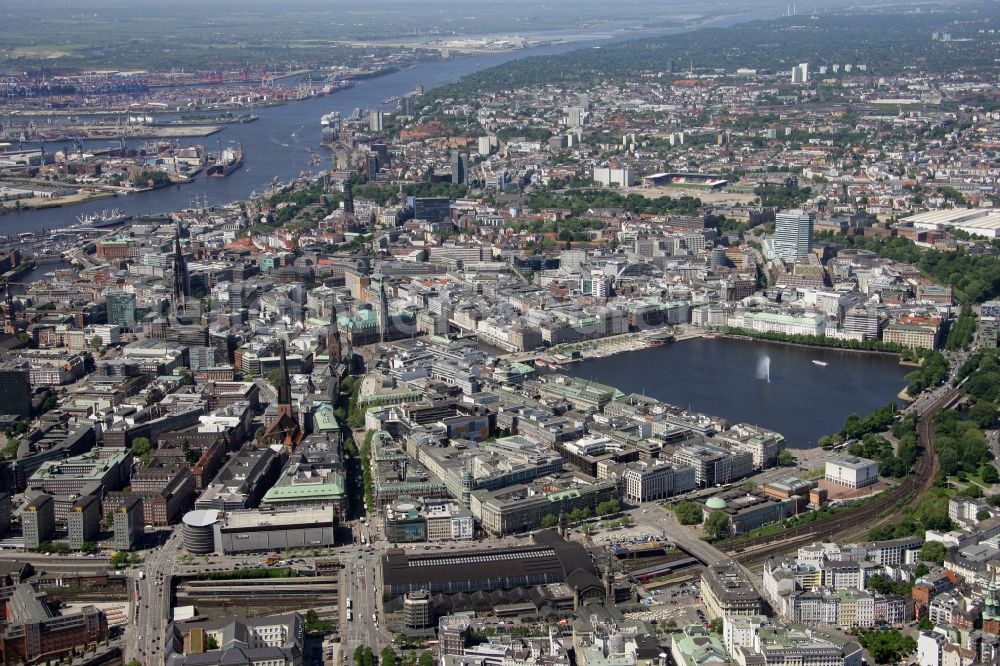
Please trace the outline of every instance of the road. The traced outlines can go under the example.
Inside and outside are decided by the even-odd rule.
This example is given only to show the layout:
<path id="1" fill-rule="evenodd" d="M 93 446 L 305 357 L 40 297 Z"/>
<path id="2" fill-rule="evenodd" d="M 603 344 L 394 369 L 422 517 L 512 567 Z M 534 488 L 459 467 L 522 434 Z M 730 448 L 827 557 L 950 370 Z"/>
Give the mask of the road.
<path id="1" fill-rule="evenodd" d="M 684 526 L 680 524 L 673 512 L 655 506 L 649 513 L 641 514 L 637 512 L 631 512 L 635 523 L 658 526 L 665 537 L 680 548 L 707 565 L 711 565 L 730 560 L 732 557 L 721 551 L 711 544 L 701 539 Z"/>
<path id="2" fill-rule="evenodd" d="M 64 555 L 40 555 L 35 553 L 20 551 L 2 551 L 0 555 L 0 561 L 17 561 L 30 563 L 35 567 L 54 572 L 67 572 L 82 571 L 87 572 L 110 567 L 108 557 L 95 557 Z"/>
<path id="3" fill-rule="evenodd" d="M 170 575 L 176 571 L 179 556 L 183 555 L 179 527 L 164 544 L 149 551 L 140 569 L 145 575 L 142 580 L 138 580 L 129 588 L 133 595 L 132 614 L 127 625 L 125 647 L 126 651 L 125 660 L 134 659 L 148 666 L 160 665 L 164 663 L 163 647 L 164 633 L 170 618 L 171 606 Z"/>
<path id="4" fill-rule="evenodd" d="M 349 554 L 345 554 L 348 559 L 342 571 L 344 577 L 341 607 L 341 632 L 342 654 L 345 661 L 352 660 L 355 649 L 359 646 L 370 646 L 377 656 L 382 645 L 391 644 L 393 636 L 385 630 L 378 604 L 378 596 L 380 592 L 377 588 L 376 570 L 382 549 L 377 547 L 371 552 L 364 551 L 359 558 L 351 558 Z M 352 599 L 351 620 L 347 620 L 347 598 Z"/>

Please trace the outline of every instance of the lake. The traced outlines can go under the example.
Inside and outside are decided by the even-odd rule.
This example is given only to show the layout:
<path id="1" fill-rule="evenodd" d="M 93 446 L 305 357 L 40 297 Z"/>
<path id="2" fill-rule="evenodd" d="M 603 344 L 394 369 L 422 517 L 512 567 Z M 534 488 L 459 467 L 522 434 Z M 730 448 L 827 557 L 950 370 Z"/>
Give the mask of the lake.
<path id="1" fill-rule="evenodd" d="M 696 338 L 658 347 L 565 365 L 563 373 L 614 386 L 627 393 L 640 393 L 673 404 L 736 422 L 747 422 L 778 431 L 784 435 L 789 448 L 811 448 L 820 437 L 840 430 L 846 417 L 852 413 L 865 414 L 898 399 L 897 394 L 905 385 L 906 368 L 899 365 L 896 356 L 794 346 L 762 341 L 749 341 L 724 338 Z M 825 362 L 826 366 L 814 365 L 813 360 Z"/>

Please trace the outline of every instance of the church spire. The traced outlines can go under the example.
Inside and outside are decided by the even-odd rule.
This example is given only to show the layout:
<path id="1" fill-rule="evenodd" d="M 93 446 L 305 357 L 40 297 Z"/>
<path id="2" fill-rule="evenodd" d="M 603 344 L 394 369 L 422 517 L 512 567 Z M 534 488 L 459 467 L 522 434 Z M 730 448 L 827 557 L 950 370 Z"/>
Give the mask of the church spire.
<path id="1" fill-rule="evenodd" d="M 336 365 L 341 360 L 342 346 L 338 325 L 338 316 L 336 300 L 336 296 L 331 297 L 331 304 L 330 321 L 328 329 L 326 343 L 330 366 Z"/>
<path id="2" fill-rule="evenodd" d="M 278 406 L 291 405 L 291 392 L 290 381 L 287 367 L 285 342 L 282 340 L 280 344 L 279 377 L 278 396 Z"/>
<path id="3" fill-rule="evenodd" d="M 1000 598 L 998 598 L 996 580 L 996 575 L 992 573 L 988 586 L 982 616 L 984 620 L 1000 620 Z"/>
<path id="4" fill-rule="evenodd" d="M 175 315 L 183 313 L 186 307 L 186 300 L 190 293 L 190 287 L 188 271 L 186 263 L 180 243 L 180 229 L 175 233 L 174 246 L 173 269 L 173 288 L 172 292 L 173 302 L 173 310 Z"/>
<path id="5" fill-rule="evenodd" d="M 355 211 L 352 182 L 349 176 L 343 183 L 344 205 L 344 212 L 347 213 L 354 214 Z"/>

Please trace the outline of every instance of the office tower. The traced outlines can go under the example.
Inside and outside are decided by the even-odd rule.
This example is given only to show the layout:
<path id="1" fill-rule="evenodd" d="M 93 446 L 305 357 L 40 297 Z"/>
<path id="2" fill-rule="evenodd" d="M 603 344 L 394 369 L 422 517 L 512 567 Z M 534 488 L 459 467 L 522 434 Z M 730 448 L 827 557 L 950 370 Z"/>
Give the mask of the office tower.
<path id="1" fill-rule="evenodd" d="M 135 294 L 118 290 L 110 290 L 106 296 L 106 300 L 108 323 L 126 328 L 131 328 L 135 327 L 136 323 L 135 311 L 136 307 L 136 299 Z"/>
<path id="2" fill-rule="evenodd" d="M 101 503 L 98 495 L 83 495 L 75 501 L 67 516 L 69 543 L 71 550 L 81 550 L 84 542 L 92 542 L 99 533 L 101 516 L 100 507 Z"/>
<path id="3" fill-rule="evenodd" d="M 415 97 L 411 94 L 401 96 L 397 103 L 397 109 L 407 116 L 415 116 Z"/>
<path id="4" fill-rule="evenodd" d="M 415 218 L 432 222 L 440 222 L 450 216 L 450 200 L 446 197 L 415 197 L 413 201 Z"/>
<path id="5" fill-rule="evenodd" d="M 489 136 L 483 136 L 478 138 L 478 153 L 482 156 L 486 156 L 490 154 L 492 147 L 491 140 Z"/>
<path id="6" fill-rule="evenodd" d="M 781 212 L 776 215 L 776 229 L 774 237 L 774 251 L 776 256 L 787 261 L 793 261 L 808 256 L 812 248 L 812 235 L 815 215 L 799 209 Z"/>
<path id="7" fill-rule="evenodd" d="M 121 505 L 113 512 L 113 521 L 114 537 L 113 542 L 115 550 L 132 550 L 138 547 L 142 539 L 143 531 L 143 506 L 139 495 L 129 493 Z"/>
<path id="8" fill-rule="evenodd" d="M 452 184 L 465 184 L 467 176 L 468 156 L 454 149 L 451 154 L 452 170 Z"/>
<path id="9" fill-rule="evenodd" d="M 24 362 L 9 361 L 0 365 L 0 413 L 16 415 L 22 417 L 31 417 L 31 387 L 28 363 Z"/>
<path id="10" fill-rule="evenodd" d="M 711 269 L 719 269 L 729 267 L 730 263 L 724 247 L 714 247 L 709 254 L 709 265 Z"/>
<path id="11" fill-rule="evenodd" d="M 809 82 L 809 63 L 800 63 L 792 68 L 791 75 L 791 82 L 794 84 L 803 84 Z"/>
<path id="12" fill-rule="evenodd" d="M 11 524 L 12 503 L 10 494 L 5 492 L 0 492 L 0 537 L 4 536 L 9 531 Z"/>
<path id="13" fill-rule="evenodd" d="M 24 548 L 32 550 L 38 550 L 40 544 L 48 541 L 55 529 L 54 501 L 52 495 L 40 494 L 30 500 L 22 514 L 22 525 Z"/>
<path id="14" fill-rule="evenodd" d="M 371 152 L 377 155 L 380 168 L 389 168 L 391 165 L 391 156 L 387 144 L 380 142 L 372 143 Z"/>
<path id="15" fill-rule="evenodd" d="M 369 130 L 373 132 L 379 132 L 383 131 L 383 111 L 376 109 L 371 109 L 369 112 Z"/>
<path id="16" fill-rule="evenodd" d="M 369 153 L 366 157 L 366 177 L 369 182 L 376 181 L 379 169 L 379 156 L 373 153 Z"/>

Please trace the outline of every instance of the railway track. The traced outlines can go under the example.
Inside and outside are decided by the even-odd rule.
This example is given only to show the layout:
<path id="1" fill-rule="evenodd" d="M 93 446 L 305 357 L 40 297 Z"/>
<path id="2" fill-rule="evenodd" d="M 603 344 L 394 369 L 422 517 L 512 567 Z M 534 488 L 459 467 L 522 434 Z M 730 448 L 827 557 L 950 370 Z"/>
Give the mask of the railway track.
<path id="1" fill-rule="evenodd" d="M 961 389 L 952 389 L 933 402 L 920 416 L 917 426 L 918 444 L 921 453 L 910 475 L 896 487 L 868 503 L 815 522 L 786 530 L 779 535 L 771 535 L 752 538 L 734 545 L 725 551 L 737 561 L 746 565 L 758 564 L 769 557 L 794 549 L 817 540 L 833 540 L 853 536 L 871 529 L 895 522 L 916 504 L 922 494 L 932 486 L 939 469 L 939 461 L 933 447 L 933 416 L 939 411 L 953 404 L 961 393 Z"/>

